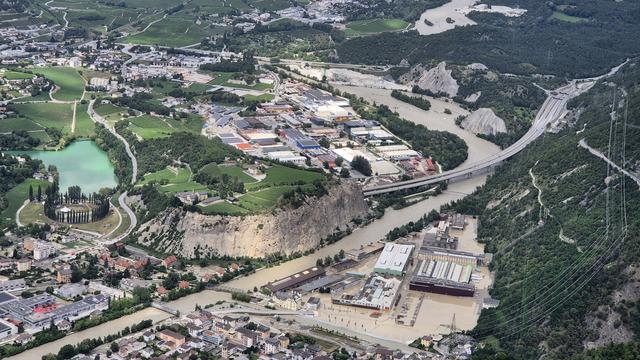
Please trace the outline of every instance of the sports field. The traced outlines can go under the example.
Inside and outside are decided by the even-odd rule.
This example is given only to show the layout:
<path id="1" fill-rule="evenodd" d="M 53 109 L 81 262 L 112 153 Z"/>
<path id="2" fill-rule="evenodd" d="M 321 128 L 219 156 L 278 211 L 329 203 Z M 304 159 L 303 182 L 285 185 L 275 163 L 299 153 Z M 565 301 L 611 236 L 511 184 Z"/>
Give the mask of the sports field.
<path id="1" fill-rule="evenodd" d="M 44 76 L 48 79 L 54 82 L 54 83 L 59 89 L 53 94 L 53 98 L 57 100 L 66 101 L 78 100 L 82 97 L 85 85 L 84 80 L 80 75 L 76 69 L 67 67 L 48 67 L 44 68 L 33 69 L 35 72 Z"/>

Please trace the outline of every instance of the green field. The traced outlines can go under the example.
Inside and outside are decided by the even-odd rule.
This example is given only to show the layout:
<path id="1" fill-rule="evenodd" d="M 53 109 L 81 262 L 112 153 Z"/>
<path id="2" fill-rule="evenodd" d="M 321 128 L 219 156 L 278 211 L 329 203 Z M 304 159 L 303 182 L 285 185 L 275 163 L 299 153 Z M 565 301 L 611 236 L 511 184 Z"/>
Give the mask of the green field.
<path id="1" fill-rule="evenodd" d="M 97 113 L 105 119 L 110 125 L 114 126 L 117 122 L 121 120 L 121 113 L 127 112 L 127 109 L 110 104 L 105 104 L 103 105 L 98 105 L 94 108 Z"/>
<path id="2" fill-rule="evenodd" d="M 32 131 L 43 130 L 43 127 L 37 124 L 31 120 L 26 118 L 21 118 L 15 117 L 17 118 L 12 118 L 0 119 L 0 133 L 4 133 L 21 130 L 28 131 Z"/>
<path id="3" fill-rule="evenodd" d="M 226 202 L 220 202 L 215 204 L 207 206 L 202 208 L 202 212 L 205 214 L 209 214 L 211 215 L 215 214 L 236 216 L 245 215 L 250 213 L 249 211 L 243 208 L 233 204 Z"/>
<path id="4" fill-rule="evenodd" d="M 277 203 L 278 199 L 285 193 L 292 190 L 293 186 L 282 186 L 280 187 L 274 187 L 254 192 L 251 192 L 239 197 L 238 202 L 239 206 L 252 212 L 257 212 L 273 208 Z"/>
<path id="5" fill-rule="evenodd" d="M 78 103 L 76 111 L 76 125 L 74 134 L 81 137 L 89 137 L 95 133 L 95 124 L 87 112 L 88 104 L 82 104 Z"/>
<path id="6" fill-rule="evenodd" d="M 185 168 L 181 168 L 175 169 L 176 170 L 167 168 L 153 173 L 145 174 L 142 179 L 139 183 L 139 185 L 144 185 L 153 182 L 159 182 L 165 181 L 171 184 L 183 183 L 188 181 L 191 175 L 189 170 Z"/>
<path id="7" fill-rule="evenodd" d="M 190 116 L 185 119 L 176 120 L 172 118 L 162 118 L 149 115 L 143 115 L 130 119 L 129 129 L 143 139 L 154 139 L 167 137 L 172 133 L 180 131 L 199 133 L 202 128 L 203 120 L 200 116 Z"/>
<path id="8" fill-rule="evenodd" d="M 149 115 L 143 115 L 141 116 L 130 119 L 129 129 L 134 133 L 143 139 L 153 139 L 167 137 L 176 130 L 169 126 L 163 119 Z"/>
<path id="9" fill-rule="evenodd" d="M 202 25 L 196 25 L 193 19 L 182 18 L 178 18 L 171 16 L 151 25 L 146 31 L 124 37 L 123 41 L 127 43 L 149 45 L 157 45 L 177 47 L 185 46 L 198 43 L 205 37 L 210 35 L 213 32 Z"/>
<path id="10" fill-rule="evenodd" d="M 142 180 L 136 186 L 140 186 L 154 182 L 159 183 L 158 190 L 164 193 L 175 193 L 185 191 L 194 191 L 207 190 L 207 187 L 201 184 L 191 180 L 191 173 L 189 169 L 185 168 L 178 168 L 177 172 L 171 169 L 167 168 L 156 172 L 144 175 Z"/>
<path id="11" fill-rule="evenodd" d="M 70 133 L 71 122 L 73 114 L 72 105 L 70 104 L 46 103 L 30 103 L 26 104 L 16 104 L 14 105 L 18 114 L 31 121 L 41 126 L 41 128 L 55 128 L 60 130 L 64 134 Z M 18 119 L 22 121 L 26 119 Z"/>
<path id="12" fill-rule="evenodd" d="M 64 101 L 70 101 L 82 98 L 85 84 L 83 79 L 76 69 L 67 67 L 49 67 L 43 68 L 34 69 L 35 72 L 44 76 L 55 83 L 54 84 L 60 88 L 53 94 L 54 99 Z"/>
<path id="13" fill-rule="evenodd" d="M 14 80 L 31 79 L 34 75 L 32 74 L 8 70 L 3 73 L 0 73 L 0 77 L 2 77 L 8 80 Z"/>
<path id="14" fill-rule="evenodd" d="M 305 184 L 313 182 L 314 180 L 323 179 L 324 175 L 320 173 L 291 168 L 280 165 L 275 165 L 266 170 L 266 178 L 259 182 L 248 184 L 247 185 L 248 190 L 285 185 L 294 185 Z"/>
<path id="15" fill-rule="evenodd" d="M 369 20 L 358 20 L 347 23 L 347 27 L 345 30 L 345 34 L 351 37 L 367 35 L 384 32 L 401 30 L 406 28 L 410 24 L 400 19 L 371 19 Z"/>
<path id="16" fill-rule="evenodd" d="M 273 100 L 275 96 L 272 94 L 270 94 L 266 93 L 268 94 L 257 95 L 259 96 L 253 95 L 244 95 L 243 98 L 247 101 L 267 102 Z"/>
<path id="17" fill-rule="evenodd" d="M 23 203 L 28 197 L 28 190 L 30 185 L 32 185 L 34 190 L 34 195 L 36 192 L 38 184 L 40 185 L 44 194 L 44 190 L 48 184 L 48 182 L 43 180 L 27 179 L 26 180 L 10 190 L 5 195 L 8 202 L 8 206 L 0 213 L 0 217 L 3 219 L 10 218 L 15 219 L 15 215 L 17 211 Z"/>
<path id="18" fill-rule="evenodd" d="M 250 183 L 256 182 L 257 180 L 243 172 L 241 168 L 237 166 L 223 166 L 215 164 L 208 164 L 199 171 L 213 176 L 218 176 L 224 174 L 226 174 L 232 177 L 236 177 L 245 184 Z"/>
<path id="19" fill-rule="evenodd" d="M 236 176 L 245 182 L 245 188 L 248 192 L 238 197 L 237 203 L 233 204 L 226 202 L 217 203 L 203 208 L 203 213 L 211 214 L 241 215 L 255 213 L 269 210 L 275 207 L 282 195 L 296 188 L 296 186 L 311 186 L 310 183 L 317 179 L 322 179 L 324 176 L 318 173 L 276 165 L 268 169 L 266 178 L 259 182 L 254 181 L 250 182 L 245 181 L 248 175 L 242 173 L 240 168 L 236 166 L 232 166 L 226 167 L 213 164 L 209 164 L 201 170 L 211 174 L 219 174 L 226 173 L 232 176 Z"/>
<path id="20" fill-rule="evenodd" d="M 553 19 L 570 23 L 579 23 L 588 22 L 589 20 L 585 18 L 568 15 L 564 13 L 561 11 L 553 11 L 555 12 L 551 15 L 551 19 Z"/>
<path id="21" fill-rule="evenodd" d="M 251 85 L 237 84 L 229 82 L 233 77 L 237 73 L 229 72 L 205 72 L 214 77 L 215 78 L 207 83 L 210 85 L 218 85 L 242 89 L 265 90 L 271 89 L 273 85 L 269 84 L 261 83 L 257 82 Z"/>

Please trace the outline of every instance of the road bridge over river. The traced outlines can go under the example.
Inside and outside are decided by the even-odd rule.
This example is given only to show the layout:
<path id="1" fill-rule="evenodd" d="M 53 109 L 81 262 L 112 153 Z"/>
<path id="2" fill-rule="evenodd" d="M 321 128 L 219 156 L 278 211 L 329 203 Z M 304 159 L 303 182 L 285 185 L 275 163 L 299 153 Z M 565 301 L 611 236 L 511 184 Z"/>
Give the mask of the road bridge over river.
<path id="1" fill-rule="evenodd" d="M 515 143 L 498 153 L 485 159 L 461 168 L 444 172 L 438 175 L 385 184 L 376 185 L 365 187 L 363 191 L 365 196 L 372 196 L 402 190 L 431 185 L 443 182 L 453 182 L 492 172 L 504 161 L 518 153 L 544 133 L 548 125 L 566 115 L 566 108 L 568 101 L 591 88 L 595 83 L 595 78 L 585 80 L 576 80 L 556 90 L 551 92 L 539 111 L 529 131 Z"/>

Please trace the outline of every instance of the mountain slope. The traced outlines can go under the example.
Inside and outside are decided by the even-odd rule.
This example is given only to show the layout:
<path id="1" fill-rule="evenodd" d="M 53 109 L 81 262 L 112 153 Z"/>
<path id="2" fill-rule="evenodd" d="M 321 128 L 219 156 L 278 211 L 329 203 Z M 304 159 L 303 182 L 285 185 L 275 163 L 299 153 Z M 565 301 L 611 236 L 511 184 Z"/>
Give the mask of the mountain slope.
<path id="1" fill-rule="evenodd" d="M 498 170 L 478 192 L 454 205 L 459 210 L 480 215 L 479 237 L 495 255 L 492 267 L 497 273 L 491 295 L 501 301 L 497 308 L 483 311 L 474 335 L 487 341 L 491 349 L 502 349 L 517 358 L 534 358 L 544 353 L 551 358 L 565 358 L 581 352 L 588 346 L 602 346 L 602 337 L 616 329 L 626 334 L 617 341 L 628 341 L 639 337 L 638 320 L 640 293 L 627 290 L 636 286 L 636 270 L 640 257 L 640 193 L 638 184 L 630 177 L 608 168 L 606 162 L 579 146 L 581 139 L 617 164 L 623 164 L 632 175 L 640 171 L 640 66 L 635 60 L 617 75 L 599 84 L 591 91 L 570 103 L 579 116 L 572 121 L 574 125 L 555 134 L 548 134 Z M 628 102 L 629 117 L 625 128 L 625 111 Z M 615 97 L 616 116 L 610 116 Z M 477 356 L 484 359 L 486 349 Z"/>

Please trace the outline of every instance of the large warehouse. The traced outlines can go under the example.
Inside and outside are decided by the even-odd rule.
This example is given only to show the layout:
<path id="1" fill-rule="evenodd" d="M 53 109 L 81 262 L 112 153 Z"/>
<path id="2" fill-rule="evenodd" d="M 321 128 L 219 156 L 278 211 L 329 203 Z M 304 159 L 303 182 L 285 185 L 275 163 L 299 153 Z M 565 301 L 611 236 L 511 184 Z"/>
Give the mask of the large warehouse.
<path id="1" fill-rule="evenodd" d="M 387 275 L 400 276 L 404 275 L 407 264 L 415 245 L 411 245 L 392 243 L 387 243 L 381 253 L 374 267 L 374 272 Z"/>
<path id="2" fill-rule="evenodd" d="M 413 290 L 458 296 L 473 296 L 475 291 L 475 286 L 470 283 L 473 269 L 477 262 L 477 258 L 471 254 L 457 251 L 451 251 L 432 248 L 420 253 L 421 260 L 410 282 L 410 289 Z"/>

